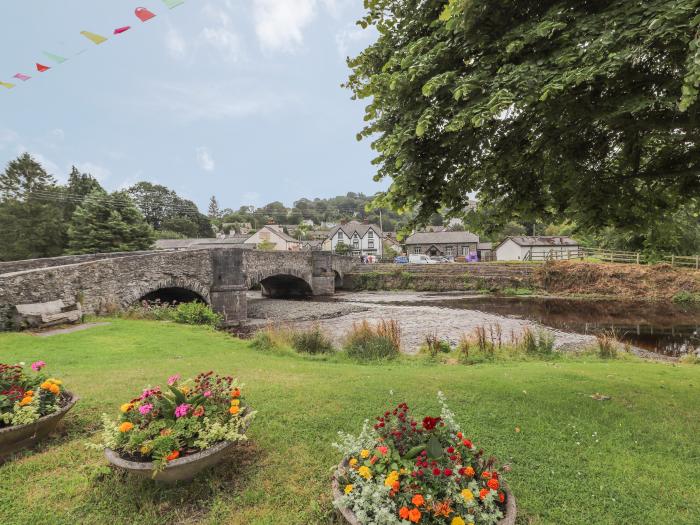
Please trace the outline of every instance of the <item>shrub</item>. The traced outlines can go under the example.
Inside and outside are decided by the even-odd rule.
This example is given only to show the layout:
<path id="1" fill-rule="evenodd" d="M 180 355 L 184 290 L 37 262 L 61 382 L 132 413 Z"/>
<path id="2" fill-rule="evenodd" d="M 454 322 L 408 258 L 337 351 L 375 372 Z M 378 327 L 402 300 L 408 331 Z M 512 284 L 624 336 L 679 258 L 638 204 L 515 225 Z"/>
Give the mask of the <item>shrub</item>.
<path id="1" fill-rule="evenodd" d="M 700 303 L 700 294 L 687 291 L 683 290 L 675 294 L 672 298 L 672 302 L 679 304 L 685 304 Z"/>
<path id="2" fill-rule="evenodd" d="M 365 320 L 360 323 L 354 323 L 352 328 L 346 336 L 344 347 L 350 357 L 362 360 L 371 360 L 392 359 L 396 357 L 400 354 L 400 329 L 398 323 L 392 320 L 388 321 L 381 320 L 376 326 L 373 326 Z"/>
<path id="3" fill-rule="evenodd" d="M 680 358 L 680 362 L 684 364 L 696 365 L 700 364 L 700 354 L 694 353 L 691 352 L 686 354 Z"/>
<path id="4" fill-rule="evenodd" d="M 291 336 L 291 343 L 293 348 L 299 352 L 311 354 L 319 354 L 330 353 L 334 351 L 333 343 L 327 335 L 322 331 L 318 325 L 314 325 L 311 329 L 305 330 L 294 331 Z"/>
<path id="5" fill-rule="evenodd" d="M 529 328 L 526 327 L 518 344 L 521 351 L 530 356 L 546 357 L 552 355 L 554 351 L 554 336 L 550 333 L 544 330 L 540 330 L 536 333 Z"/>
<path id="6" fill-rule="evenodd" d="M 603 359 L 613 359 L 617 357 L 617 353 L 618 343 L 614 336 L 604 333 L 597 336 L 597 352 L 599 357 Z"/>
<path id="7" fill-rule="evenodd" d="M 198 302 L 190 302 L 188 303 L 180 303 L 173 309 L 171 309 L 170 313 L 172 320 L 178 323 L 198 325 L 218 326 L 223 320 L 222 316 L 214 312 L 208 305 Z"/>
<path id="8" fill-rule="evenodd" d="M 257 331 L 251 340 L 251 345 L 255 350 L 268 351 L 290 346 L 290 338 L 289 331 L 285 330 L 273 325 L 267 325 L 264 329 Z"/>
<path id="9" fill-rule="evenodd" d="M 425 336 L 425 341 L 420 349 L 420 353 L 428 354 L 432 358 L 436 357 L 440 353 L 448 353 L 452 350 L 449 341 L 439 339 L 436 333 L 430 333 Z"/>

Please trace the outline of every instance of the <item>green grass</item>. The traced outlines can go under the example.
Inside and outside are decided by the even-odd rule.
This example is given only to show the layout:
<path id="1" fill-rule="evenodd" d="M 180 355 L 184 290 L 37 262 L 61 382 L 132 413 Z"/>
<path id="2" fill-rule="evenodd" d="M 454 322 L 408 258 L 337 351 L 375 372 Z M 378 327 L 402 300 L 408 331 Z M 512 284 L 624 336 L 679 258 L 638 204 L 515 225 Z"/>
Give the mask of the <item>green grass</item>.
<path id="1" fill-rule="evenodd" d="M 111 524 L 318 524 L 331 523 L 330 468 L 341 459 L 330 446 L 338 430 L 357 431 L 365 418 L 378 414 L 390 403 L 406 401 L 421 415 L 437 409 L 436 390 L 444 391 L 468 436 L 512 467 L 508 480 L 519 504 L 519 524 L 613 524 L 652 523 L 697 524 L 700 513 L 700 417 L 700 366 L 677 366 L 633 360 L 570 359 L 481 364 L 473 366 L 436 364 L 422 359 L 402 359 L 379 365 L 361 365 L 342 358 L 324 360 L 252 350 L 248 343 L 205 328 L 148 321 L 112 320 L 110 325 L 44 339 L 24 334 L 0 334 L 0 354 L 6 362 L 46 360 L 51 374 L 62 378 L 82 399 L 65 420 L 66 433 L 0 467 L 0 524 Z M 246 385 L 247 399 L 259 412 L 249 432 L 251 440 L 232 459 L 186 486 L 160 487 L 110 470 L 100 452 L 85 447 L 86 441 L 96 442 L 100 413 L 114 411 L 148 384 L 163 383 L 171 373 L 191 374 L 210 369 L 237 375 Z M 597 392 L 613 397 L 610 401 L 595 401 L 588 396 Z"/>

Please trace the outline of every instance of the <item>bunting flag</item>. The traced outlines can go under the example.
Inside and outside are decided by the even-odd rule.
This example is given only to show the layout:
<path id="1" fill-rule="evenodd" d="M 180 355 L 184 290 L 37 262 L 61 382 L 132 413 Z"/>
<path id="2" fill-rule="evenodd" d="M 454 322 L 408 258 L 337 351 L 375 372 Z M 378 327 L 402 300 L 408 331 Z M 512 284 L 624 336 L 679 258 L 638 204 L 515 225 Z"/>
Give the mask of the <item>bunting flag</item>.
<path id="1" fill-rule="evenodd" d="M 16 78 L 24 82 L 25 81 L 29 80 L 31 77 L 22 73 L 18 73 L 14 75 L 14 78 Z"/>
<path id="2" fill-rule="evenodd" d="M 54 62 L 60 64 L 66 61 L 68 59 L 61 56 L 52 53 L 46 52 L 44 50 L 43 54 L 48 58 Z"/>
<path id="3" fill-rule="evenodd" d="M 48 66 L 46 66 L 39 63 L 36 63 L 36 67 L 37 71 L 42 72 L 44 72 L 50 69 L 52 69 Z"/>
<path id="4" fill-rule="evenodd" d="M 115 29 L 113 33 L 116 35 L 122 34 L 123 33 L 127 31 L 132 27 L 129 26 L 126 26 L 122 27 Z"/>
<path id="5" fill-rule="evenodd" d="M 184 0 L 162 0 L 165 5 L 169 8 L 171 9 L 180 5 L 184 3 Z"/>
<path id="6" fill-rule="evenodd" d="M 97 45 L 98 45 L 108 40 L 104 37 L 94 33 L 92 33 L 88 31 L 81 31 L 80 35 L 81 34 L 93 42 Z"/>
<path id="7" fill-rule="evenodd" d="M 0 81 L 0 86 L 4 87 L 8 89 L 11 89 L 15 87 L 15 84 Z"/>
<path id="8" fill-rule="evenodd" d="M 135 9 L 135 15 L 143 22 L 145 22 L 157 16 L 147 9 L 143 7 L 139 7 Z"/>

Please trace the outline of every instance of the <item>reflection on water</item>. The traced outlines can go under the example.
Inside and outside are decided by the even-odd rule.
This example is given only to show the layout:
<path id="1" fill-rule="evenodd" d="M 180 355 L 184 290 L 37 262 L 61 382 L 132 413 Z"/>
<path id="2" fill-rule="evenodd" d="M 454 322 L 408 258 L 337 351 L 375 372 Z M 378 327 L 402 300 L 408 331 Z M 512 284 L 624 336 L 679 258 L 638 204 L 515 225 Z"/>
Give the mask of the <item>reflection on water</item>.
<path id="1" fill-rule="evenodd" d="M 696 307 L 683 307 L 671 304 L 606 300 L 586 300 L 530 297 L 475 297 L 473 298 L 447 299 L 432 304 L 446 308 L 467 309 L 531 320 L 553 328 L 585 334 L 598 334 L 604 332 L 613 332 L 620 339 L 647 350 L 672 356 L 677 356 L 700 349 L 700 310 Z"/>

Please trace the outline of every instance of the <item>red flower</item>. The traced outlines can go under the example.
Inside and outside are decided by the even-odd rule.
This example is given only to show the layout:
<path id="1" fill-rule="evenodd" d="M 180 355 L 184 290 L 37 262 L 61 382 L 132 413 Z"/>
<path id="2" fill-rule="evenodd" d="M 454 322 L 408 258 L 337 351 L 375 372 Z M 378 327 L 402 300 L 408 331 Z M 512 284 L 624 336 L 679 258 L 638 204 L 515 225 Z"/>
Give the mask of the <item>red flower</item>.
<path id="1" fill-rule="evenodd" d="M 482 478 L 486 479 L 490 479 L 491 477 L 491 473 L 488 471 L 484 471 L 482 474 Z"/>
<path id="2" fill-rule="evenodd" d="M 460 439 L 464 438 L 463 437 L 463 436 L 462 432 L 458 432 L 457 434 L 457 438 Z"/>
<path id="3" fill-rule="evenodd" d="M 482 500 L 486 498 L 489 495 L 490 491 L 489 489 L 485 488 L 484 488 L 480 490 L 480 497 Z"/>
<path id="4" fill-rule="evenodd" d="M 402 507 L 399 511 L 399 516 L 400 518 L 405 520 L 408 519 L 409 515 L 409 509 L 406 507 Z"/>
<path id="5" fill-rule="evenodd" d="M 441 418 L 440 417 L 434 418 L 427 416 L 423 419 L 423 420 L 422 424 L 425 429 L 426 430 L 430 431 L 434 429 L 441 420 Z"/>
<path id="6" fill-rule="evenodd" d="M 487 482 L 487 486 L 492 489 L 494 490 L 498 490 L 500 486 L 500 484 L 498 480 L 493 478 Z"/>
<path id="7" fill-rule="evenodd" d="M 451 446 L 447 448 L 447 453 L 450 454 L 454 454 L 455 449 L 453 449 L 455 448 Z"/>
<path id="8" fill-rule="evenodd" d="M 505 496 L 503 492 L 499 492 L 498 495 L 500 503 L 503 503 L 505 500 Z"/>
<path id="9" fill-rule="evenodd" d="M 450 476 L 454 473 L 453 472 L 451 469 L 447 468 L 443 470 L 444 474 L 444 475 L 449 477 Z"/>
<path id="10" fill-rule="evenodd" d="M 471 441 L 472 440 L 466 439 L 465 438 L 462 442 L 464 446 L 471 449 L 473 445 Z"/>
<path id="11" fill-rule="evenodd" d="M 166 457 L 166 461 L 170 461 L 174 460 L 178 458 L 180 454 L 178 450 L 174 450 Z"/>
<path id="12" fill-rule="evenodd" d="M 439 476 L 441 474 L 441 470 L 437 467 L 433 469 L 433 475 L 435 476 Z"/>

